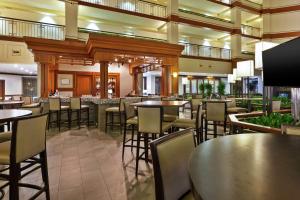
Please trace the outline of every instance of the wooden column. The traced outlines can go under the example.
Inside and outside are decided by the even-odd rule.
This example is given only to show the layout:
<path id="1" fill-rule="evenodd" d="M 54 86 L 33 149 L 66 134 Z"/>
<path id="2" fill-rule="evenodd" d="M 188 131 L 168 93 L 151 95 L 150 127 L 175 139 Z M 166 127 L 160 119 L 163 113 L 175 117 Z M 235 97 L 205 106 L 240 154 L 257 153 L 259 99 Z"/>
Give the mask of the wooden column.
<path id="1" fill-rule="evenodd" d="M 166 80 L 166 82 L 163 88 L 165 88 L 164 95 L 178 94 L 178 75 L 179 69 L 178 64 L 179 60 L 178 57 L 167 57 L 163 59 L 163 63 L 164 67 L 163 66 L 162 77 L 163 80 L 163 76 Z M 163 70 L 167 67 L 168 70 L 167 71 L 165 70 L 167 69 Z M 172 85 L 167 85 L 170 84 Z M 163 85 L 163 82 L 162 83 Z"/>
<path id="2" fill-rule="evenodd" d="M 41 63 L 41 97 L 48 97 L 48 96 L 51 90 L 53 93 L 55 90 L 55 72 L 56 68 L 51 64 L 47 63 Z"/>
<path id="3" fill-rule="evenodd" d="M 101 98 L 108 98 L 108 70 L 109 62 L 107 61 L 100 61 L 100 90 Z"/>
<path id="4" fill-rule="evenodd" d="M 161 95 L 164 96 L 168 96 L 168 92 L 169 94 L 168 90 L 169 86 L 168 88 L 169 78 L 169 66 L 162 66 L 161 84 Z"/>

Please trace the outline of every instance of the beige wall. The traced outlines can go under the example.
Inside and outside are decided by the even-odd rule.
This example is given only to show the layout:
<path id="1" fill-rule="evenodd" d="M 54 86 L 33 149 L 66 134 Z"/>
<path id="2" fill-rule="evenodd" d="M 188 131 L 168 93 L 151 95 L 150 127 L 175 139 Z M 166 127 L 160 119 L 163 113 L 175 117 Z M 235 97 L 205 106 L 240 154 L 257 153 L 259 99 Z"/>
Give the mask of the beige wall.
<path id="1" fill-rule="evenodd" d="M 214 61 L 210 60 L 191 59 L 189 58 L 180 58 L 179 61 L 179 71 L 182 72 L 204 73 L 224 74 L 228 74 L 232 73 L 232 66 L 231 62 Z"/>
<path id="2" fill-rule="evenodd" d="M 4 41 L 0 40 L 0 62 L 5 63 L 16 63 L 29 64 L 33 64 L 34 62 L 33 54 L 28 50 L 26 44 L 22 42 L 18 42 Z"/>

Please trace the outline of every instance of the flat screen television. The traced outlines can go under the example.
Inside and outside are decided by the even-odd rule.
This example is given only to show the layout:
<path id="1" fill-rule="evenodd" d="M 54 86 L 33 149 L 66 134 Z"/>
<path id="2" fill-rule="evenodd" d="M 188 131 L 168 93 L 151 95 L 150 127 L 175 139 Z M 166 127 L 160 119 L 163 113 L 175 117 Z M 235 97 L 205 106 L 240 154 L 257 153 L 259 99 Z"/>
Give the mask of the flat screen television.
<path id="1" fill-rule="evenodd" d="M 300 87 L 300 38 L 297 38 L 284 43 L 270 49 L 263 51 L 263 81 L 265 86 L 271 86 L 294 87 Z"/>

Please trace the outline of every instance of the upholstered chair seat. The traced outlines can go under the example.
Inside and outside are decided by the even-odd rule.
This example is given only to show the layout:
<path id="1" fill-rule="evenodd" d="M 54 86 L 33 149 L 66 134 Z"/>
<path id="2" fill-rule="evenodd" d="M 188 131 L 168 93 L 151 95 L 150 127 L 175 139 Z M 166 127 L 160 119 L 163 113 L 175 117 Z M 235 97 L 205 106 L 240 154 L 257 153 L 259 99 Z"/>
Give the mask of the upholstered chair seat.
<path id="1" fill-rule="evenodd" d="M 166 132 L 167 131 L 172 127 L 172 123 L 166 122 L 162 122 L 162 132 Z M 158 132 L 157 134 L 159 134 Z"/>
<path id="2" fill-rule="evenodd" d="M 4 142 L 9 141 L 11 140 L 12 132 L 2 132 L 4 133 L 0 133 L 0 143 Z"/>
<path id="3" fill-rule="evenodd" d="M 243 113 L 249 111 L 245 108 L 239 107 L 229 107 L 231 108 L 227 108 L 227 112 L 228 114 Z"/>
<path id="4" fill-rule="evenodd" d="M 178 116 L 176 115 L 164 114 L 163 116 L 163 120 L 166 122 L 172 122 L 178 119 Z"/>
<path id="5" fill-rule="evenodd" d="M 22 108 L 31 108 L 40 106 L 40 103 L 30 103 L 32 104 L 28 104 L 22 105 Z"/>
<path id="6" fill-rule="evenodd" d="M 66 110 L 70 109 L 70 106 L 62 105 L 61 108 L 61 110 Z"/>
<path id="7" fill-rule="evenodd" d="M 192 129 L 186 129 L 186 130 L 173 133 L 167 135 L 151 142 L 150 144 L 153 161 L 153 165 L 155 184 L 155 193 L 156 199 L 163 200 L 188 199 L 193 199 L 191 192 L 190 193 L 191 188 L 188 173 L 188 166 L 189 158 L 195 147 L 194 134 Z"/>
<path id="8" fill-rule="evenodd" d="M 196 119 L 178 119 L 174 121 L 172 125 L 173 127 L 180 128 L 195 128 L 196 124 Z"/>
<path id="9" fill-rule="evenodd" d="M 138 123 L 138 118 L 137 117 L 134 117 L 127 119 L 126 122 L 127 125 L 137 125 Z"/>
<path id="10" fill-rule="evenodd" d="M 119 110 L 120 112 L 119 107 L 110 107 L 104 110 L 107 112 L 119 112 Z"/>
<path id="11" fill-rule="evenodd" d="M 89 108 L 89 105 L 81 105 L 81 109 L 85 109 Z"/>

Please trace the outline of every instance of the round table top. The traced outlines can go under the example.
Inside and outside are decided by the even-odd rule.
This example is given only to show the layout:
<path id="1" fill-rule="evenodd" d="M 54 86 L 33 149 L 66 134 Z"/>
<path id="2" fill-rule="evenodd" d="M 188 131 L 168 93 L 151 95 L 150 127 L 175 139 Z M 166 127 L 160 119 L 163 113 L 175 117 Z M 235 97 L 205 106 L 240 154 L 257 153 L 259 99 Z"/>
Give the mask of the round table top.
<path id="1" fill-rule="evenodd" d="M 25 102 L 23 101 L 0 101 L 0 105 L 9 105 L 22 104 Z"/>
<path id="2" fill-rule="evenodd" d="M 32 114 L 32 111 L 28 110 L 11 109 L 3 109 L 5 110 L 0 110 L 0 122 L 8 121 L 13 120 L 13 119 L 18 117 L 27 116 Z"/>
<path id="3" fill-rule="evenodd" d="M 227 136 L 220 138 L 210 140 L 201 144 L 196 148 L 191 157 L 188 168 L 193 190 L 196 199 L 211 200 L 272 200 L 281 200 L 285 199 L 294 200 L 299 199 L 300 195 L 300 136 L 294 136 L 280 135 L 263 133 L 264 134 L 246 134 Z"/>

